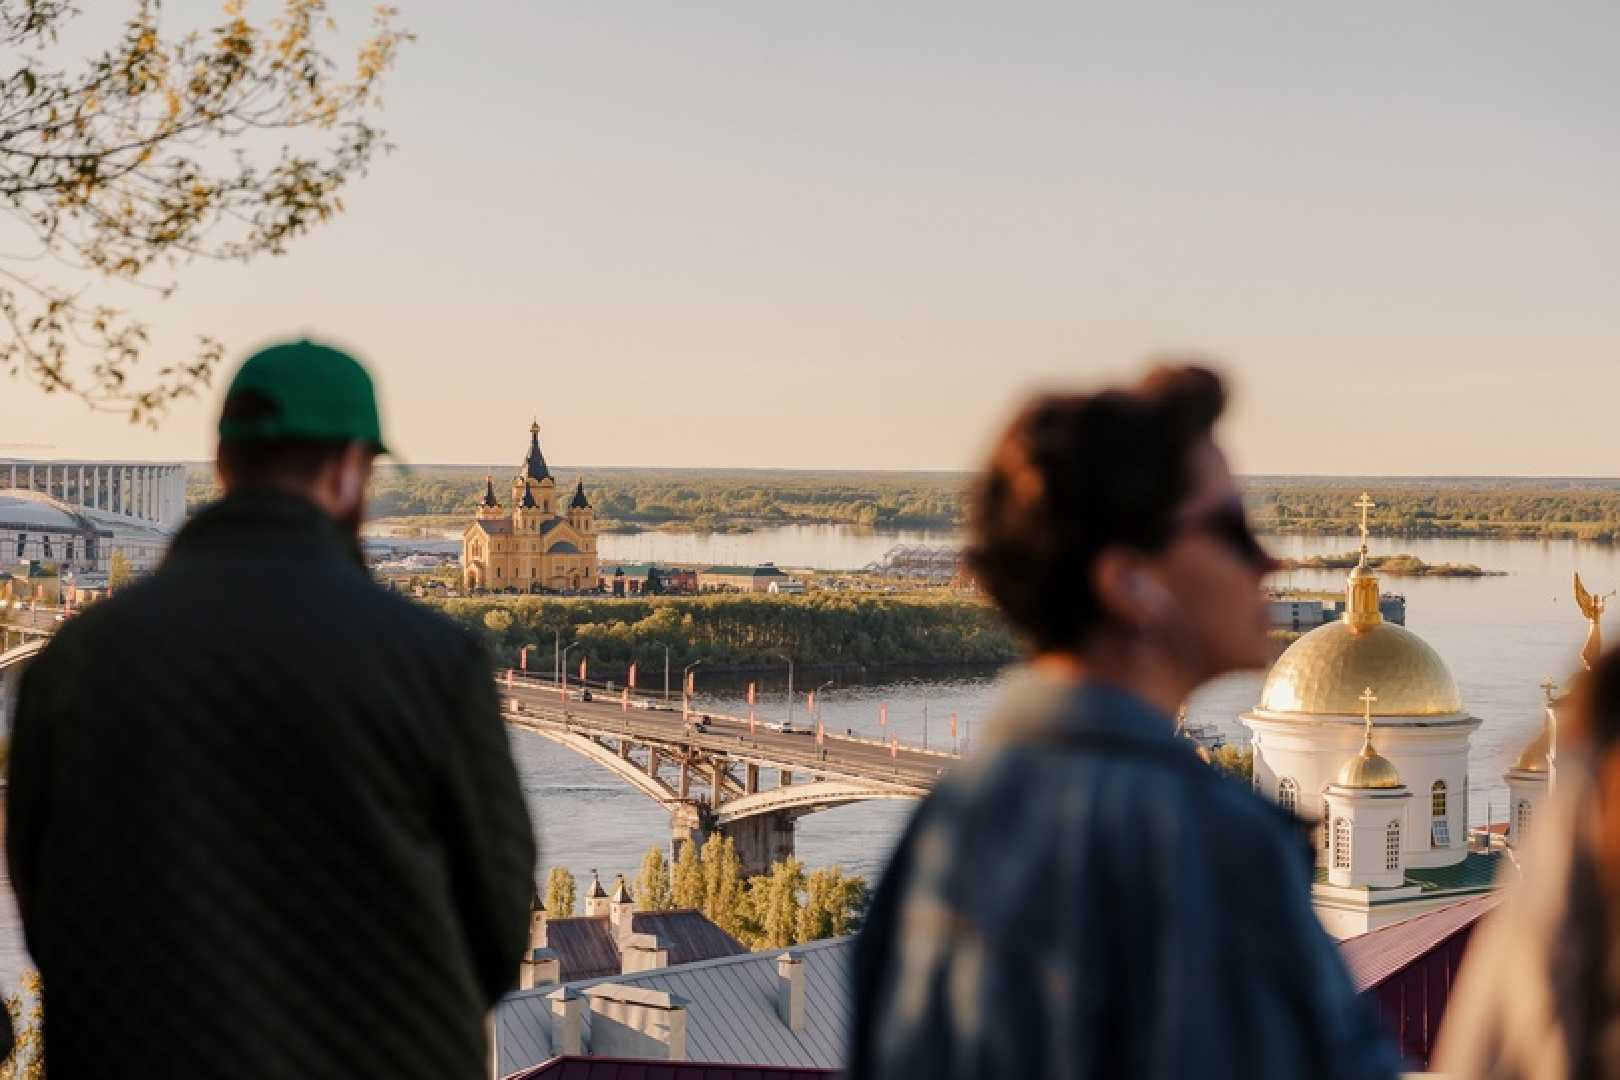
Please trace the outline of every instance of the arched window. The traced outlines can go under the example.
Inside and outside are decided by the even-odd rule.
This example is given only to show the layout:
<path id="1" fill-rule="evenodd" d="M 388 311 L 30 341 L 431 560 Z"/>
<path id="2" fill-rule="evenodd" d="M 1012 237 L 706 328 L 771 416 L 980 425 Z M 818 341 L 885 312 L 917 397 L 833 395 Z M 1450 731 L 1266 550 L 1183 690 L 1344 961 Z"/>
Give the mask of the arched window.
<path id="1" fill-rule="evenodd" d="M 1298 784 L 1291 778 L 1283 778 L 1279 783 L 1277 798 L 1278 805 L 1283 809 L 1292 812 L 1297 812 L 1298 802 Z"/>
<path id="2" fill-rule="evenodd" d="M 1391 871 L 1398 870 L 1400 865 L 1400 824 L 1398 820 L 1389 822 L 1386 831 L 1386 870 Z"/>
<path id="3" fill-rule="evenodd" d="M 1333 825 L 1333 843 L 1332 850 L 1333 868 L 1338 869 L 1349 869 L 1351 865 L 1351 831 L 1348 821 L 1342 817 L 1334 820 Z"/>
<path id="4" fill-rule="evenodd" d="M 1521 799 L 1515 804 L 1513 827 L 1514 839 L 1521 842 L 1530 823 L 1532 812 L 1531 804 L 1528 800 Z"/>
<path id="5" fill-rule="evenodd" d="M 1449 824 L 1447 813 L 1447 786 L 1444 780 L 1436 780 L 1431 787 L 1431 846 L 1438 848 L 1450 847 Z"/>

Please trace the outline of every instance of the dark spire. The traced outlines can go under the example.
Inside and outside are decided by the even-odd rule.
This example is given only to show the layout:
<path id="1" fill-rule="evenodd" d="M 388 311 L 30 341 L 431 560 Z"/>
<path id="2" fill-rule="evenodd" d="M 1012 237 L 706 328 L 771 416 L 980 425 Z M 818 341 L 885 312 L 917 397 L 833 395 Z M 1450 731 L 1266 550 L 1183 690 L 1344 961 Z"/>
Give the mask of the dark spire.
<path id="1" fill-rule="evenodd" d="M 520 507 L 524 509 L 535 509 L 538 505 L 534 498 L 531 481 L 525 479 Z"/>
<path id="2" fill-rule="evenodd" d="M 486 492 L 482 502 L 483 507 L 494 508 L 499 506 L 498 502 L 493 489 L 492 475 L 486 474 Z"/>
<path id="3" fill-rule="evenodd" d="M 576 490 L 570 502 L 570 508 L 577 509 L 589 509 L 590 505 L 586 497 L 581 479 L 576 486 Z"/>
<path id="4" fill-rule="evenodd" d="M 523 476 L 537 482 L 552 479 L 541 451 L 538 442 L 539 425 L 536 420 L 531 426 L 531 444 L 523 464 Z"/>

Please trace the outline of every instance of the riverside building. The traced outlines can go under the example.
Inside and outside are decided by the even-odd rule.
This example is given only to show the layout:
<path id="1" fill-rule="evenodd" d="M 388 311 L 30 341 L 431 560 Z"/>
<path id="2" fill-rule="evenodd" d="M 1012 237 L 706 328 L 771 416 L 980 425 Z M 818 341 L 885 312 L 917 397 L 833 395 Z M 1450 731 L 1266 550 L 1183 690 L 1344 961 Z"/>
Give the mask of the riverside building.
<path id="1" fill-rule="evenodd" d="M 531 445 L 512 482 L 510 510 L 503 506 L 496 496 L 492 476 L 486 478 L 486 491 L 475 518 L 464 530 L 461 557 L 463 587 L 468 591 L 572 592 L 597 588 L 599 571 L 594 513 L 580 480 L 565 506 L 538 444 L 539 424 L 531 424 Z"/>

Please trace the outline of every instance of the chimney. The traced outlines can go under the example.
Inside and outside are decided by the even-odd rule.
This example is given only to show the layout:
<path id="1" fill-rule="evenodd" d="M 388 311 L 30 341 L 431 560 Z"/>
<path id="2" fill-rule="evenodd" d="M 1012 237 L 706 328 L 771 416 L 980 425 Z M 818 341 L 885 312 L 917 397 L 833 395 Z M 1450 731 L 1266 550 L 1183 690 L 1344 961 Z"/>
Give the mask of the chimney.
<path id="1" fill-rule="evenodd" d="M 536 948 L 531 951 L 521 964 L 519 990 L 543 989 L 555 986 L 560 983 L 560 958 L 554 950 L 547 948 Z"/>
<path id="2" fill-rule="evenodd" d="M 621 973 L 629 974 L 669 967 L 669 953 L 667 945 L 656 933 L 632 933 L 621 938 Z"/>
<path id="3" fill-rule="evenodd" d="M 593 868 L 591 882 L 587 889 L 584 907 L 586 917 L 605 917 L 610 914 L 608 896 L 601 884 L 597 871 Z"/>
<path id="4" fill-rule="evenodd" d="M 804 978 L 804 964 L 801 957 L 789 951 L 785 951 L 778 956 L 777 1008 L 780 1018 L 790 1031 L 797 1033 L 803 1030 L 805 1005 Z"/>
<path id="5" fill-rule="evenodd" d="M 633 931 L 633 920 L 634 904 L 633 897 L 626 885 L 622 875 L 619 875 L 608 903 L 608 913 L 613 931 L 613 935 L 621 948 Z"/>
<path id="6" fill-rule="evenodd" d="M 578 991 L 568 987 L 560 987 L 547 995 L 552 1012 L 551 1039 L 553 1054 L 558 1056 L 567 1055 L 579 1056 L 582 1052 L 582 1023 L 585 999 Z"/>
<path id="7" fill-rule="evenodd" d="M 687 1001 L 677 995 L 645 988 L 611 983 L 596 983 L 585 990 L 592 1016 L 591 1051 L 593 1056 L 677 1061 L 686 1059 L 686 1041 Z"/>

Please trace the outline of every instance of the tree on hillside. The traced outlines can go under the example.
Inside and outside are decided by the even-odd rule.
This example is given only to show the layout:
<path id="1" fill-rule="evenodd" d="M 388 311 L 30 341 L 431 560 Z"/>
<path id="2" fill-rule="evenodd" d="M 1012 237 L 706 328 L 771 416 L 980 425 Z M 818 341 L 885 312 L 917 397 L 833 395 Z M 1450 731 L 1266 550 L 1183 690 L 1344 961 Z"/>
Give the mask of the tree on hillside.
<path id="1" fill-rule="evenodd" d="M 82 63 L 66 67 L 47 55 L 78 11 L 69 0 L 0 0 L 0 45 L 11 72 L 0 80 L 0 202 L 21 237 L 0 255 L 0 369 L 48 392 L 70 393 L 93 405 L 153 424 L 170 402 L 207 386 L 224 350 L 220 341 L 203 336 L 194 354 L 134 378 L 149 339 L 146 321 L 94 299 L 92 286 L 136 286 L 166 297 L 175 289 L 178 268 L 197 259 L 244 261 L 283 253 L 290 243 L 343 209 L 341 192 L 386 145 L 374 120 L 382 80 L 408 36 L 396 28 L 394 8 L 375 8 L 372 28 L 341 76 L 328 48 L 335 29 L 324 0 L 281 0 L 272 18 L 248 19 L 242 0 L 224 0 L 214 27 L 183 35 L 163 26 L 161 0 L 123 0 L 130 11 L 115 39 Z"/>
<path id="2" fill-rule="evenodd" d="M 692 908 L 702 910 L 706 905 L 706 889 L 704 871 L 699 858 L 697 846 L 689 840 L 681 843 L 672 875 L 672 901 L 675 908 Z"/>
<path id="3" fill-rule="evenodd" d="M 734 841 L 728 837 L 716 835 L 706 841 L 702 850 L 702 858 L 705 893 L 704 912 L 709 919 L 728 933 L 737 936 L 743 917 L 743 883 L 740 860 L 736 853 Z"/>
<path id="4" fill-rule="evenodd" d="M 653 845 L 644 856 L 638 878 L 635 894 L 638 899 L 638 909 L 644 911 L 666 911 L 674 907 L 671 876 L 668 864 L 660 848 Z"/>
<path id="5" fill-rule="evenodd" d="M 565 867 L 553 867 L 548 874 L 545 902 L 548 918 L 565 918 L 574 916 L 577 890 L 575 877 Z"/>

